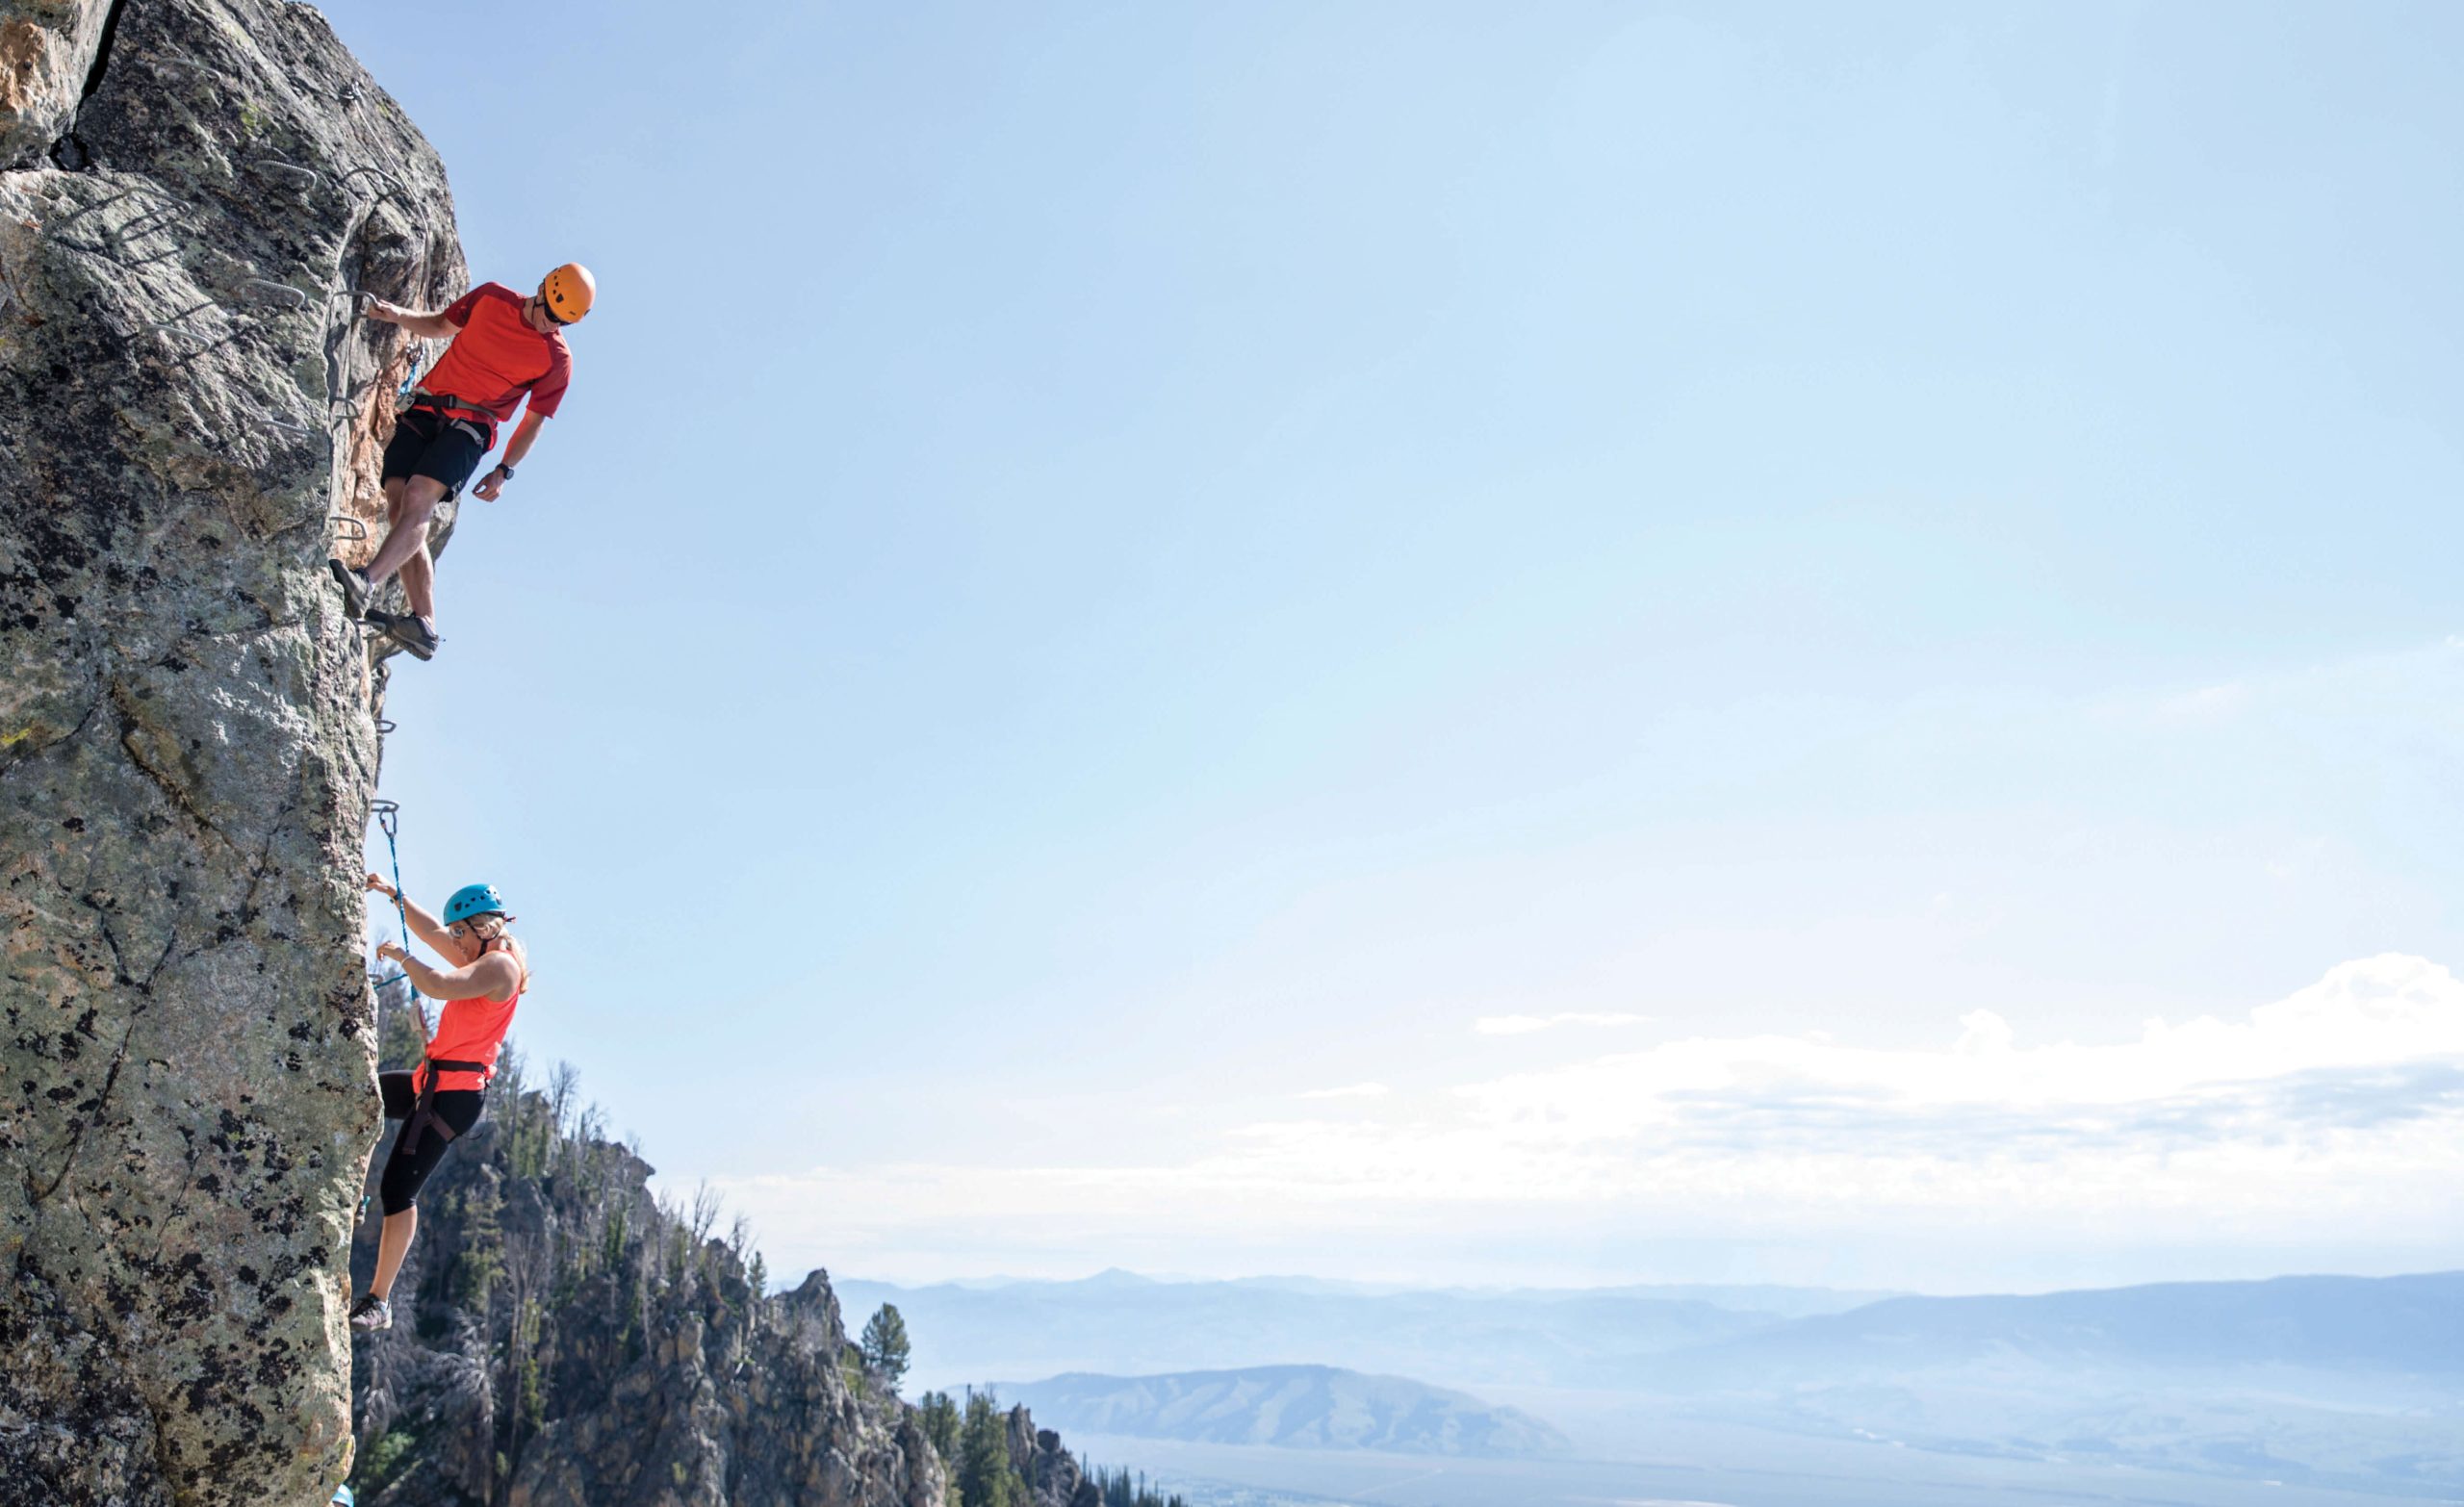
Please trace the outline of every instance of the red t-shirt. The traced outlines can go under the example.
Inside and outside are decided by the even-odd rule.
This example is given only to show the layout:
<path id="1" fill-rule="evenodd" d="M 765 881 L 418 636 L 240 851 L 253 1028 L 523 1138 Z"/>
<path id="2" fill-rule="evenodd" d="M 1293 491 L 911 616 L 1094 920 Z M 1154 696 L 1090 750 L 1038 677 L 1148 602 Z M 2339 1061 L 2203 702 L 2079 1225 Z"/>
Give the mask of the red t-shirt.
<path id="1" fill-rule="evenodd" d="M 555 414 L 569 381 L 572 359 L 561 329 L 540 333 L 523 318 L 524 295 L 492 281 L 475 287 L 444 311 L 444 318 L 459 328 L 445 353 L 420 381 L 420 387 L 430 394 L 452 396 L 485 410 L 500 421 L 509 421 L 526 391 L 531 414 L 546 417 Z"/>

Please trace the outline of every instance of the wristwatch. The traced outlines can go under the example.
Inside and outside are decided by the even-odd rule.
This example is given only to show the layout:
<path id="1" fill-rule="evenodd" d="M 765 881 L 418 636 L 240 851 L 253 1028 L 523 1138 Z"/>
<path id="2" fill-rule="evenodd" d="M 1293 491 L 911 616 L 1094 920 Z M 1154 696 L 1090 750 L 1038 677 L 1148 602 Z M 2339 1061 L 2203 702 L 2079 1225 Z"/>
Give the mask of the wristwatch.
<path id="1" fill-rule="evenodd" d="M 495 470 L 505 479 L 512 479 L 515 473 L 514 468 L 508 465 L 500 464 Z"/>

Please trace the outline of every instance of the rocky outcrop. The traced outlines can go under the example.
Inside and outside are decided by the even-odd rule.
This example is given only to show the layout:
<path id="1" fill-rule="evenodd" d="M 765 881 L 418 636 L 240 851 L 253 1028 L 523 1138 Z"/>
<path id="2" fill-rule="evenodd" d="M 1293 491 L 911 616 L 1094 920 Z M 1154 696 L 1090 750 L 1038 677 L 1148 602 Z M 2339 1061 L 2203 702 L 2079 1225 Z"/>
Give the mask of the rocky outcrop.
<path id="1" fill-rule="evenodd" d="M 711 1238 L 712 1207 L 664 1209 L 646 1188 L 651 1169 L 629 1151 L 599 1137 L 564 1076 L 548 1094 L 524 1089 L 517 1063 L 491 1090 L 488 1116 L 454 1147 L 422 1195 L 422 1233 L 395 1288 L 395 1328 L 360 1341 L 357 1398 L 362 1445 L 354 1485 L 365 1507 L 944 1507 L 948 1475 L 913 1414 L 856 1358 L 826 1276 L 816 1271 L 793 1291 L 768 1297 L 743 1240 Z M 372 1239 L 364 1239 L 354 1264 L 363 1276 L 374 1262 Z"/>
<path id="2" fill-rule="evenodd" d="M 116 8 L 108 0 L 12 0 L 0 9 L 0 163 L 21 166 L 45 155 L 65 134 L 104 51 L 105 34 Z"/>
<path id="3" fill-rule="evenodd" d="M 399 337 L 350 322 L 354 290 L 430 306 L 465 283 L 442 165 L 311 8 L 268 0 L 0 0 L 0 1502 L 199 1506 L 321 1501 L 350 1448 L 344 1263 L 376 1113 L 357 865 L 378 755 L 371 660 L 323 572 L 331 510 L 374 514 L 374 444 L 390 425 L 390 385 L 411 357 Z"/>
<path id="4" fill-rule="evenodd" d="M 1102 1497 L 1094 1483 L 1086 1477 L 1076 1457 L 1065 1447 L 1057 1431 L 1037 1428 L 1027 1406 L 1013 1406 L 1006 1418 L 1009 1449 L 1012 1465 L 1040 1507 L 1100 1507 Z"/>

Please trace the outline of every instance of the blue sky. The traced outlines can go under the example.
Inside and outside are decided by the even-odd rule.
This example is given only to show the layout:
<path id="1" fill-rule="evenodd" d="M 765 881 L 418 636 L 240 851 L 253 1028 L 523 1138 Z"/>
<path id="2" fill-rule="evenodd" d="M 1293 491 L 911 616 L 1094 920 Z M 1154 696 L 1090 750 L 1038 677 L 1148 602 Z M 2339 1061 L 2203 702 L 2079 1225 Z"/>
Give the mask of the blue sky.
<path id="1" fill-rule="evenodd" d="M 517 1035 L 535 1058 L 571 1060 L 673 1184 L 716 1180 L 761 1229 L 774 1264 L 893 1278 L 1132 1266 L 1476 1281 L 1785 1278 L 1949 1288 L 2464 1261 L 2453 980 L 2464 853 L 2457 345 L 2463 17 L 2443 7 L 1218 6 L 501 7 L 329 7 L 337 27 L 445 154 L 473 268 L 517 286 L 573 256 L 601 276 L 569 402 L 502 502 L 472 505 L 440 575 L 444 653 L 398 675 L 384 793 L 404 803 L 405 878 L 424 895 L 483 876 L 514 895 L 539 971 Z M 2141 1108 L 2234 1102 L 2189 1161 L 2090 1081 L 2110 1070 L 2146 1085 Z M 2260 1041 L 2230 1090 L 2179 1067 L 2176 1032 L 2202 1015 Z M 1991 1114 L 1932 1086 L 1959 1042 L 2020 1054 Z M 2356 1041 L 2325 1122 L 2281 1046 Z M 1715 1087 L 1723 1162 L 1675 1158 Z M 1786 1107 L 1842 1092 L 1869 1114 L 1811 1130 Z M 1570 1112 L 1672 1095 L 1669 1120 Z"/>

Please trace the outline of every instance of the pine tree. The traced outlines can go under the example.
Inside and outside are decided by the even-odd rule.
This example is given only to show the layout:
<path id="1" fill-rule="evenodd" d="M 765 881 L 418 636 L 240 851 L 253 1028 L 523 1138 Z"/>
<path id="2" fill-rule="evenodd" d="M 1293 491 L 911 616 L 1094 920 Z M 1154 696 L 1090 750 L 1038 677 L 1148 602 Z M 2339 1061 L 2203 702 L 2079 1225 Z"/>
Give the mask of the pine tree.
<path id="1" fill-rule="evenodd" d="M 989 1392 L 972 1392 L 967 1398 L 957 1472 L 962 1507 L 1016 1507 L 1026 1494 L 1010 1458 L 1006 1421 Z"/>
<path id="2" fill-rule="evenodd" d="M 945 1463 L 953 1461 L 957 1455 L 960 1433 L 959 1411 L 954 1401 L 946 1392 L 926 1392 L 918 1401 L 921 1425 L 937 1453 Z"/>
<path id="3" fill-rule="evenodd" d="M 868 1322 L 860 1338 L 860 1351 L 866 1366 L 882 1374 L 893 1394 L 910 1365 L 910 1345 L 903 1318 L 894 1305 L 884 1304 Z"/>
<path id="4" fill-rule="evenodd" d="M 1151 1488 L 1142 1470 L 1134 1476 L 1129 1469 L 1113 1469 L 1100 1467 L 1088 1467 L 1082 1464 L 1082 1473 L 1094 1487 L 1105 1507 L 1188 1507 L 1186 1500 L 1180 1494 L 1163 1494 L 1158 1487 Z"/>

